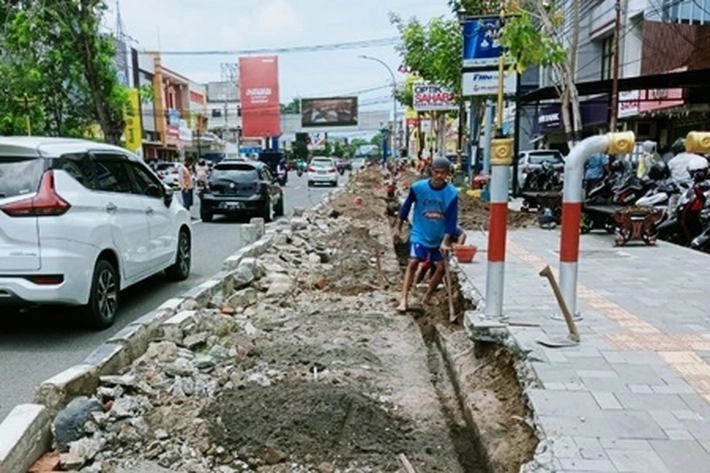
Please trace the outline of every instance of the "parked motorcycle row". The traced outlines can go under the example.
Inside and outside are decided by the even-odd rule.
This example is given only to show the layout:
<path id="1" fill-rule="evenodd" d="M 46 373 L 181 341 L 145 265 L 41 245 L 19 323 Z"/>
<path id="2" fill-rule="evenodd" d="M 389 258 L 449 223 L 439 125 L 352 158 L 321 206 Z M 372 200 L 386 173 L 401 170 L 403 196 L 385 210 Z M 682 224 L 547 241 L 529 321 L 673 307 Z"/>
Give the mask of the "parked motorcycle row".
<path id="1" fill-rule="evenodd" d="M 654 226 L 654 237 L 710 253 L 710 180 L 709 163 L 707 158 L 696 154 L 681 152 L 667 162 L 661 160 L 650 169 L 645 177 L 639 179 L 631 163 L 626 161 L 616 161 L 612 164 L 610 173 L 598 184 L 588 191 L 584 203 L 585 211 L 582 223 L 582 231 L 587 232 L 594 228 L 604 228 L 610 233 L 616 232 L 617 226 L 608 212 L 594 211 L 601 208 L 634 206 L 638 208 L 652 208 L 657 210 L 660 216 Z"/>
<path id="2" fill-rule="evenodd" d="M 550 162 L 544 161 L 537 167 L 531 170 L 527 173 L 521 189 L 523 191 L 530 191 L 534 192 L 541 191 L 558 191 L 562 189 L 563 185 L 562 172 L 563 168 L 553 166 Z"/>

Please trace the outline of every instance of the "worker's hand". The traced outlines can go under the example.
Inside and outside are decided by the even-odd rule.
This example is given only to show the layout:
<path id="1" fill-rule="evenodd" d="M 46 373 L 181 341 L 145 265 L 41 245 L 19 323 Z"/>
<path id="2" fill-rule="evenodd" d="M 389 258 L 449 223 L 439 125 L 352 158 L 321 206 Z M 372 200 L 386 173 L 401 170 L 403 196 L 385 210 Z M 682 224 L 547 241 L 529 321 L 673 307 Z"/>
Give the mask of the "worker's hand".
<path id="1" fill-rule="evenodd" d="M 399 226 L 395 226 L 393 233 L 393 237 L 395 241 L 396 242 L 402 241 L 401 240 L 401 232 L 402 234 L 401 227 Z"/>
<path id="2" fill-rule="evenodd" d="M 440 251 L 443 257 L 447 257 L 451 250 L 451 246 L 448 243 L 444 242 L 443 242 L 440 247 Z"/>

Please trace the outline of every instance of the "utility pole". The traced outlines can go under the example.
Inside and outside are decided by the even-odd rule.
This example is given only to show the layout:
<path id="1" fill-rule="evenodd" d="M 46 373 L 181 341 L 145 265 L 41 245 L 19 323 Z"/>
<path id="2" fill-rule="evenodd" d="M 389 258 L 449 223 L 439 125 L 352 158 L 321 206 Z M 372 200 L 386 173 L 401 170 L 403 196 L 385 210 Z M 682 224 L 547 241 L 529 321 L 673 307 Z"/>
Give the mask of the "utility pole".
<path id="1" fill-rule="evenodd" d="M 620 53 L 621 12 L 621 0 L 615 0 L 615 16 L 614 39 L 613 64 L 612 69 L 612 74 L 611 109 L 610 132 L 615 132 L 617 124 L 619 103 L 619 88 L 618 84 L 620 72 L 620 63 L 619 59 Z"/>

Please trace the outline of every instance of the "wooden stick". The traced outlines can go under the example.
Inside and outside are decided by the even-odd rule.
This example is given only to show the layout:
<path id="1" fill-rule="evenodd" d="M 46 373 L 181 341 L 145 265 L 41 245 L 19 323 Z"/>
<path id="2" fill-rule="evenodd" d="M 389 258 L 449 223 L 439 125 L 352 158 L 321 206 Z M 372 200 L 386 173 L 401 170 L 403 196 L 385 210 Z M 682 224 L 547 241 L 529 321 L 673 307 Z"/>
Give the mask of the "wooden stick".
<path id="1" fill-rule="evenodd" d="M 407 458 L 405 454 L 399 454 L 398 458 L 403 466 L 407 473 L 417 473 L 413 466 L 412 465 Z"/>
<path id="2" fill-rule="evenodd" d="M 565 301 L 558 284 L 549 265 L 548 265 L 538 274 L 542 277 L 546 277 L 549 281 L 554 293 L 567 325 L 569 333 L 569 337 L 573 342 L 580 342 L 580 336 L 572 315 Z"/>
<path id="3" fill-rule="evenodd" d="M 457 315 L 454 308 L 453 301 L 452 286 L 452 282 L 448 262 L 448 254 L 444 254 L 444 260 L 445 276 L 448 296 L 449 314 L 449 321 L 452 323 L 456 321 Z"/>

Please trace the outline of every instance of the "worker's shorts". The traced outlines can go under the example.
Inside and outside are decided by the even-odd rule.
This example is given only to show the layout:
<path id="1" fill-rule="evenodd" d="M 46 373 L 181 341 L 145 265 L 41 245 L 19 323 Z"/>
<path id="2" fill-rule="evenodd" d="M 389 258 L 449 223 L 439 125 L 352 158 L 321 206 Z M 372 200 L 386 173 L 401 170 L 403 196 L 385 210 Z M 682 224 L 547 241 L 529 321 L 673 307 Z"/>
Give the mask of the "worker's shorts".
<path id="1" fill-rule="evenodd" d="M 421 261 L 438 262 L 443 260 L 443 256 L 439 248 L 429 248 L 422 245 L 418 243 L 412 243 L 410 253 L 410 258 L 415 258 Z"/>

